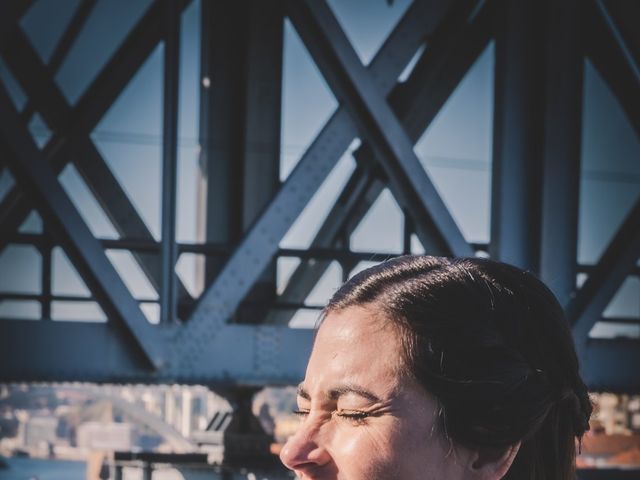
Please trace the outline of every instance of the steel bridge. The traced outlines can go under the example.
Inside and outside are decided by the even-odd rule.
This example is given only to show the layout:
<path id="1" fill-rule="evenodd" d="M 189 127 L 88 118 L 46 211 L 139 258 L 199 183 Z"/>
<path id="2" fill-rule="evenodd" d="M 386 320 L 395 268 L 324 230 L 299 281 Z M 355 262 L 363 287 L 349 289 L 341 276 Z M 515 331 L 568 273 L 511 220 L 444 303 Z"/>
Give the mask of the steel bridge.
<path id="1" fill-rule="evenodd" d="M 390 256 L 379 252 L 357 252 L 349 247 L 350 236 L 385 189 L 391 192 L 404 214 L 404 253 L 416 236 L 428 254 L 463 256 L 485 255 L 530 269 L 549 284 L 567 309 L 586 381 L 593 390 L 640 392 L 640 344 L 638 338 L 594 338 L 589 334 L 597 322 L 640 324 L 640 318 L 607 318 L 602 313 L 626 279 L 640 276 L 640 187 L 630 210 L 595 263 L 578 262 L 578 240 L 585 61 L 593 66 L 617 100 L 637 139 L 640 133 L 640 3 L 599 0 L 525 1 L 477 0 L 414 0 L 368 64 L 364 65 L 334 11 L 324 0 L 225 0 L 200 3 L 198 139 L 200 150 L 199 218 L 203 236 L 197 243 L 176 241 L 181 16 L 190 0 L 155 0 L 149 6 L 83 91 L 70 99 L 55 77 L 99 7 L 97 0 L 80 0 L 45 62 L 24 30 L 24 16 L 41 1 L 0 1 L 0 56 L 27 100 L 18 105 L 5 78 L 0 87 L 0 168 L 14 180 L 0 200 L 0 251 L 14 245 L 30 245 L 40 253 L 39 293 L 0 292 L 2 300 L 37 301 L 40 320 L 0 319 L 0 382 L 81 381 L 100 383 L 173 382 L 208 385 L 215 389 L 293 384 L 300 380 L 313 336 L 311 329 L 291 328 L 289 322 L 333 261 L 341 267 L 345 279 L 361 260 L 376 261 Z M 483 51 L 492 43 L 495 51 L 490 242 L 475 243 L 466 238 L 413 148 Z M 163 45 L 161 233 L 155 237 L 96 144 L 92 132 L 158 46 Z M 279 178 L 281 145 L 283 40 L 285 18 L 292 24 L 339 104 L 283 182 Z M 356 138 L 361 141 L 353 153 L 356 167 L 307 249 L 281 248 L 281 241 Z M 96 237 L 58 177 L 71 164 L 117 232 L 115 238 Z M 157 295 L 159 322 L 150 323 L 105 250 L 129 251 Z M 91 292 L 86 299 L 52 293 L 52 250 L 61 247 Z M 61 301 L 96 301 L 105 313 L 107 322 L 51 322 L 52 302 Z M 180 255 L 197 254 L 204 258 L 204 291 L 195 299 L 174 271 Z M 283 291 L 277 292 L 277 260 L 292 257 L 300 261 Z M 28 127 L 36 114 L 46 124 L 50 136 L 41 146 Z M 20 227 L 34 209 L 43 219 L 42 233 L 25 233 Z M 17 272 L 1 271 L 6 280 Z"/>

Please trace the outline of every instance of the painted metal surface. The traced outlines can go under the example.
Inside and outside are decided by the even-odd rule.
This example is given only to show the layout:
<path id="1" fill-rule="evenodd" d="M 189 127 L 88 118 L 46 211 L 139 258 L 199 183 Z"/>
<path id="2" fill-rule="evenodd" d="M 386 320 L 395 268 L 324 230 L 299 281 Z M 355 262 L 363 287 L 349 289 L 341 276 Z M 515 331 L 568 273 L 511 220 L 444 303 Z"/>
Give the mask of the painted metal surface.
<path id="1" fill-rule="evenodd" d="M 609 357 L 601 355 L 595 358 L 591 358 L 591 346 L 594 340 L 589 338 L 589 333 L 595 324 L 601 317 L 603 312 L 628 275 L 633 271 L 640 255 L 640 200 L 638 200 L 603 253 L 594 269 L 566 308 L 568 318 L 571 324 L 574 338 L 579 357 L 585 365 L 584 370 L 587 376 L 597 368 L 601 374 L 597 383 L 606 382 L 607 375 L 622 375 L 629 379 L 622 384 L 631 383 L 640 378 L 636 369 L 630 366 L 640 364 L 636 362 L 624 363 L 628 359 L 622 349 L 609 348 Z M 630 342 L 637 351 L 640 347 L 639 342 Z M 615 364 L 619 368 L 609 368 Z M 619 359 L 619 354 L 624 359 Z"/>
<path id="2" fill-rule="evenodd" d="M 401 207 L 412 213 L 419 237 L 425 239 L 426 244 L 436 231 L 442 250 L 456 256 L 467 256 L 473 253 L 413 150 L 413 146 L 402 126 L 357 55 L 329 7 L 323 2 L 294 2 L 289 2 L 289 13 L 297 30 L 334 93 L 347 108 L 360 134 L 372 148 L 388 178 L 390 188 Z"/>
<path id="3" fill-rule="evenodd" d="M 44 65 L 23 32 L 18 28 L 9 29 L 10 34 L 8 46 L 2 51 L 3 57 L 12 68 L 17 78 L 29 96 L 33 107 L 39 111 L 54 133 L 51 141 L 45 146 L 44 155 L 57 174 L 72 161 L 119 233 L 126 238 L 153 240 L 153 236 L 123 189 L 89 137 L 92 130 L 161 40 L 163 12 L 160 4 L 154 5 L 146 13 L 98 75 L 75 106 L 69 106 L 54 81 L 51 68 Z M 10 234 L 17 230 L 34 206 L 29 197 L 21 192 L 17 184 L 5 197 L 0 204 L 0 223 L 3 227 L 0 237 L 0 251 L 6 246 Z M 154 288 L 160 292 L 161 264 L 158 256 L 136 251 L 132 251 Z M 180 299 L 188 305 L 193 302 L 180 282 L 178 293 Z M 185 8 L 186 2 L 181 2 L 181 8 Z"/>
<path id="4" fill-rule="evenodd" d="M 176 290 L 177 277 L 175 270 L 178 255 L 176 241 L 177 203 L 178 141 L 178 108 L 179 86 L 180 52 L 180 30 L 181 18 L 178 0 L 166 0 L 164 7 L 164 24 L 165 28 L 164 43 L 163 84 L 163 135 L 162 158 L 161 229 L 161 258 L 160 323 L 167 324 L 177 321 Z"/>
<path id="5" fill-rule="evenodd" d="M 543 137 L 543 64 L 540 60 L 539 49 L 543 41 L 538 24 L 541 20 L 542 13 L 539 4 L 530 1 L 517 5 L 509 1 L 499 13 L 495 44 L 495 77 L 491 215 L 491 236 L 490 253 L 492 258 L 535 271 L 538 265 L 540 211 L 538 199 L 541 170 L 540 143 Z"/>
<path id="6" fill-rule="evenodd" d="M 205 356 L 215 354 L 214 340 L 226 330 L 224 326 L 255 281 L 264 270 L 278 250 L 278 244 L 314 193 L 358 133 L 345 108 L 340 107 L 331 117 L 317 136 L 267 207 L 246 234 L 218 276 L 203 294 L 190 319 L 176 334 L 171 355 L 179 363 L 175 367 L 179 371 L 199 368 Z M 377 75 L 380 89 L 390 89 L 405 66 L 422 43 L 424 32 L 433 24 L 424 21 L 430 9 L 420 3 L 414 5 L 403 18 L 372 61 L 369 68 Z"/>
<path id="7" fill-rule="evenodd" d="M 81 380 L 99 382 L 202 383 L 214 386 L 292 384 L 301 379 L 313 332 L 286 326 L 333 259 L 347 272 L 363 259 L 382 259 L 376 252 L 351 252 L 348 239 L 385 187 L 391 190 L 405 214 L 405 251 L 411 234 L 416 232 L 429 253 L 471 255 L 482 246 L 468 244 L 412 149 L 474 62 L 494 37 L 496 42 L 492 231 L 490 255 L 533 270 L 545 279 L 567 307 L 582 363 L 583 375 L 592 389 L 640 392 L 639 371 L 628 366 L 640 364 L 638 341 L 589 339 L 589 332 L 626 277 L 637 272 L 640 245 L 637 203 L 582 287 L 575 291 L 583 59 L 587 56 L 609 85 L 636 131 L 640 133 L 637 42 L 602 1 L 525 2 L 516 9 L 507 2 L 464 0 L 415 0 L 368 66 L 364 67 L 325 1 L 203 2 L 200 117 L 201 167 L 208 183 L 203 202 L 203 244 L 176 244 L 175 235 L 179 14 L 190 2 L 179 0 L 155 1 L 75 105 L 68 104 L 53 77 L 96 3 L 89 0 L 80 5 L 46 66 L 17 24 L 31 2 L 0 4 L 0 54 L 29 98 L 24 112 L 16 112 L 3 90 L 0 99 L 0 153 L 18 182 L 0 203 L 0 250 L 10 243 L 31 243 L 43 254 L 41 293 L 19 297 L 41 302 L 43 321 L 51 316 L 51 276 L 51 240 L 61 243 L 110 319 L 105 323 L 0 320 L 0 381 Z M 165 41 L 163 241 L 157 242 L 88 136 L 158 44 Z M 282 68 L 282 25 L 287 14 L 340 104 L 282 185 L 278 185 Z M 279 243 L 355 138 L 363 142 L 354 154 L 356 168 L 308 250 L 281 249 Z M 105 247 L 130 250 L 162 301 L 163 322 L 151 326 L 104 254 Z M 119 233 L 120 239 L 97 239 L 92 236 L 55 177 L 72 162 Z M 207 256 L 206 289 L 196 303 L 173 273 L 176 260 L 181 251 Z M 275 297 L 275 259 L 286 255 L 302 260 L 283 293 Z M 54 133 L 46 146 L 38 152 L 25 126 L 37 111 Z M 47 237 L 16 232 L 33 207 L 42 213 Z M 416 53 L 417 61 L 404 83 L 397 80 Z M 236 314 L 243 305 L 256 305 L 248 317 Z"/>
<path id="8" fill-rule="evenodd" d="M 446 17 L 430 37 L 428 49 L 421 55 L 408 78 L 394 87 L 388 97 L 389 104 L 402 123 L 411 140 L 414 144 L 431 123 L 477 57 L 486 47 L 491 37 L 492 7 L 484 5 L 479 11 L 474 10 L 475 2 L 461 2 L 452 13 Z M 374 154 L 365 143 L 353 153 L 358 165 L 312 242 L 309 248 L 347 248 L 346 242 L 386 186 L 386 181 L 376 168 Z M 309 260 L 302 260 L 292 275 L 279 300 L 284 303 L 302 303 L 332 262 L 314 258 Z M 277 324 L 287 324 L 295 313 L 295 309 L 276 309 L 269 315 L 267 322 Z M 447 252 L 438 252 L 438 241 L 423 238 L 425 249 L 434 254 Z M 350 271 L 358 262 L 342 264 L 344 270 Z"/>
<path id="9" fill-rule="evenodd" d="M 551 2 L 547 13 L 548 25 L 543 46 L 545 50 L 544 113 L 544 134 L 542 155 L 540 248 L 538 273 L 555 294 L 563 306 L 567 304 L 576 289 L 580 171 L 582 130 L 583 80 L 584 62 L 582 52 L 582 36 L 580 24 L 571 20 L 576 16 L 580 2 L 571 0 L 560 2 Z"/>
<path id="10" fill-rule="evenodd" d="M 28 190 L 40 213 L 50 225 L 67 253 L 76 263 L 77 268 L 106 312 L 125 325 L 152 365 L 157 368 L 166 361 L 163 342 L 159 339 L 159 332 L 153 329 L 146 319 L 122 280 L 106 256 L 103 249 L 88 228 L 56 177 L 52 169 L 36 146 L 32 138 L 20 120 L 19 115 L 4 88 L 0 88 L 0 132 L 7 142 L 15 155 L 8 158 L 12 171 L 23 187 Z M 11 363 L 19 363 L 19 357 Z"/>

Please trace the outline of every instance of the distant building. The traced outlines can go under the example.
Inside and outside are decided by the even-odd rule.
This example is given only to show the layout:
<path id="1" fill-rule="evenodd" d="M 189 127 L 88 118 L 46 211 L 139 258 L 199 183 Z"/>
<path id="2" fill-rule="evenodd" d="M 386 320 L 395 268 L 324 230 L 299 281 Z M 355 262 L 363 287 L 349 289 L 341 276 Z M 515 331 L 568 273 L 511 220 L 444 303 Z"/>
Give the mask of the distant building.
<path id="1" fill-rule="evenodd" d="M 24 429 L 24 445 L 27 447 L 40 447 L 44 444 L 51 444 L 55 443 L 57 436 L 58 419 L 54 417 L 35 416 L 30 418 L 25 422 Z"/>
<path id="2" fill-rule="evenodd" d="M 599 434 L 588 434 L 583 438 L 582 447 L 582 451 L 578 461 L 579 466 L 586 467 L 627 467 L 638 466 L 640 463 L 640 435 L 626 434 L 615 434 L 611 435 Z"/>
<path id="3" fill-rule="evenodd" d="M 78 426 L 77 433 L 77 446 L 81 448 L 86 448 L 92 450 L 127 451 L 132 449 L 136 444 L 136 436 L 134 426 L 128 423 L 113 423 L 91 422 L 86 422 Z"/>
<path id="4" fill-rule="evenodd" d="M 608 393 L 592 394 L 592 396 L 597 406 L 595 415 L 592 418 L 592 426 L 597 431 L 603 430 L 607 435 L 623 434 L 627 434 L 640 431 L 640 397 L 636 396 L 622 395 Z"/>

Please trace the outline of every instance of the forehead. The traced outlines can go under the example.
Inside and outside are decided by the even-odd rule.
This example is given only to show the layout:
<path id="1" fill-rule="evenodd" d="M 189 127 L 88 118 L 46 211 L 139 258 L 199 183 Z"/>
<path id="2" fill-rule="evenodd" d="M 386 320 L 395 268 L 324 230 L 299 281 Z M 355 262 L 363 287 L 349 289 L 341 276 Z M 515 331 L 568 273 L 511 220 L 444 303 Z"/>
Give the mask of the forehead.
<path id="1" fill-rule="evenodd" d="M 349 308 L 328 314 L 318 331 L 306 374 L 305 387 L 311 389 L 313 383 L 318 389 L 335 383 L 352 382 L 369 387 L 377 385 L 382 389 L 392 389 L 398 386 L 401 361 L 401 343 L 397 331 L 374 307 L 349 307 Z"/>

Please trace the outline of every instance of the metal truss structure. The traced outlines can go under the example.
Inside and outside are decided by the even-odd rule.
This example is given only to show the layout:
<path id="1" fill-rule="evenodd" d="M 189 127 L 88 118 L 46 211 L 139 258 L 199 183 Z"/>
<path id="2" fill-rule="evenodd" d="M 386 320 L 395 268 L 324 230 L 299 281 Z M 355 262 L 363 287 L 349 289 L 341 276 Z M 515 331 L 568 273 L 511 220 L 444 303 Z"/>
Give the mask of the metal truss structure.
<path id="1" fill-rule="evenodd" d="M 0 55 L 29 98 L 26 107 L 19 112 L 4 87 L 0 87 L 0 157 L 17 182 L 0 203 L 0 249 L 15 243 L 35 245 L 43 259 L 40 321 L 0 320 L 0 381 L 172 382 L 200 383 L 217 388 L 293 384 L 301 379 L 313 332 L 289 327 L 287 323 L 334 259 L 347 274 L 361 261 L 383 257 L 349 251 L 346 241 L 385 187 L 389 189 L 406 215 L 405 244 L 415 233 L 428 254 L 470 256 L 482 251 L 540 274 L 567 308 L 586 379 L 591 389 L 640 392 L 640 344 L 634 340 L 595 340 L 588 334 L 627 275 L 640 275 L 640 203 L 636 204 L 595 266 L 577 264 L 578 199 L 584 59 L 588 57 L 618 99 L 636 133 L 640 135 L 640 37 L 627 19 L 640 19 L 640 7 L 633 2 L 578 1 L 415 0 L 367 67 L 363 64 L 325 0 L 255 0 L 202 2 L 200 75 L 212 83 L 200 92 L 201 167 L 206 181 L 205 241 L 200 244 L 178 244 L 175 239 L 180 14 L 189 0 L 155 0 L 75 104 L 70 105 L 53 79 L 96 1 L 82 0 L 46 66 L 36 52 L 18 23 L 32 1 L 0 2 Z M 491 244 L 471 245 L 464 237 L 412 148 L 490 41 L 496 42 Z M 156 241 L 89 136 L 91 132 L 160 41 L 164 43 L 162 241 Z M 284 18 L 289 18 L 340 104 L 283 183 L 278 181 Z M 51 248 L 60 244 L 109 318 L 106 323 L 49 322 L 51 299 Z M 354 156 L 358 164 L 308 250 L 280 249 L 279 243 L 355 138 L 362 140 Z M 71 161 L 121 236 L 114 240 L 95 238 L 56 177 Z M 105 254 L 105 248 L 129 250 L 160 297 L 161 322 L 152 326 Z M 174 273 L 177 257 L 186 252 L 206 255 L 206 290 L 194 300 Z M 282 295 L 275 294 L 275 260 L 280 257 L 296 257 L 301 260 Z M 26 127 L 33 113 L 38 111 L 53 134 L 41 150 Z M 17 230 L 33 208 L 44 218 L 44 235 L 22 234 Z M 397 80 L 415 55 L 418 59 L 405 82 Z M 576 288 L 577 273 L 589 274 L 586 283 Z"/>

